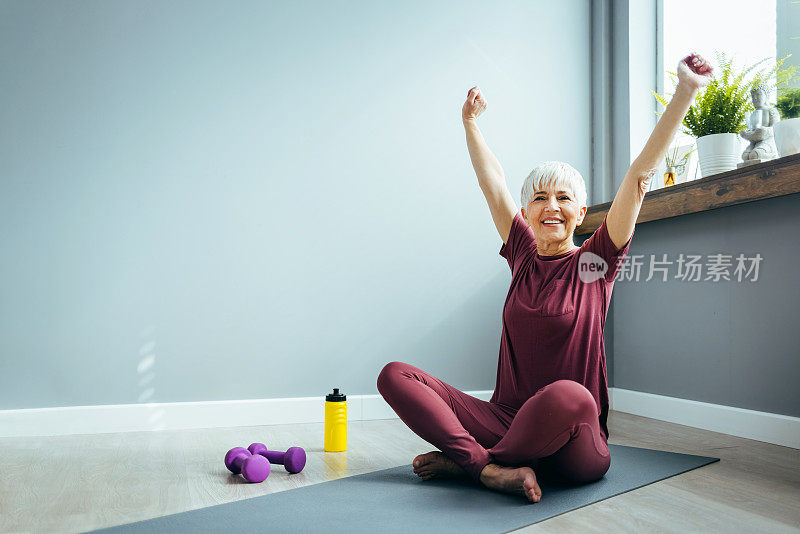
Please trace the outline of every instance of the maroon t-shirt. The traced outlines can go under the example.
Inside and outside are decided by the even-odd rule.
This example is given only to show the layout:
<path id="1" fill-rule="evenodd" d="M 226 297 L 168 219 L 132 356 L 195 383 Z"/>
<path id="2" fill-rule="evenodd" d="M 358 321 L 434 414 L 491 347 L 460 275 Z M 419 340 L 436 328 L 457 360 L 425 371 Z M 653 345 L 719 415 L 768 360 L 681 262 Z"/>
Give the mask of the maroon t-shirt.
<path id="1" fill-rule="evenodd" d="M 539 256 L 533 231 L 522 218 L 521 212 L 516 212 L 507 242 L 500 249 L 500 255 L 507 259 L 512 272 L 512 278 L 502 317 L 502 333 L 495 390 L 490 402 L 518 409 L 542 388 L 560 379 L 569 379 L 583 384 L 593 395 L 597 403 L 600 426 L 608 439 L 607 421 L 609 406 L 603 332 L 615 277 L 630 245 L 631 239 L 618 251 L 608 234 L 605 217 L 599 228 L 576 250 L 553 256 Z"/>

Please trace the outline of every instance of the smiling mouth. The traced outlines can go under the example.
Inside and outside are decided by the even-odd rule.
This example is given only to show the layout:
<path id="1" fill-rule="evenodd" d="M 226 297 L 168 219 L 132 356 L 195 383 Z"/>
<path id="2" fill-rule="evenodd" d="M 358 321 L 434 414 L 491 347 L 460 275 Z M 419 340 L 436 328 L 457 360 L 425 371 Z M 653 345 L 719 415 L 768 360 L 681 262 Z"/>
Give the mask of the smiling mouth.
<path id="1" fill-rule="evenodd" d="M 564 223 L 564 221 L 554 222 L 556 221 L 550 222 L 546 222 L 542 221 L 542 224 L 546 226 L 556 226 Z"/>

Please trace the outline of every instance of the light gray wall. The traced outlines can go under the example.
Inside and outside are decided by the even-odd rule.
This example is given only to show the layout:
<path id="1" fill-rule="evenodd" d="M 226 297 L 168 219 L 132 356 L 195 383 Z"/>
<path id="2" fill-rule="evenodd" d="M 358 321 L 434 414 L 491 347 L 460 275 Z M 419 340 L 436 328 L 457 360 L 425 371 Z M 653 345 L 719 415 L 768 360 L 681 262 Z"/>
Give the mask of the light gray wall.
<path id="1" fill-rule="evenodd" d="M 795 274 L 800 263 L 800 251 L 796 245 L 800 224 L 796 218 L 800 206 L 800 194 L 775 198 L 637 225 L 628 255 L 642 254 L 649 265 L 651 253 L 658 260 L 675 261 L 680 253 L 699 255 L 707 262 L 710 254 L 743 255 L 749 259 L 760 253 L 762 258 L 757 279 L 721 281 L 706 280 L 706 269 L 698 282 L 676 280 L 677 264 L 668 267 L 669 280 L 665 282 L 657 274 L 649 282 L 644 267 L 639 280 L 617 280 L 614 291 L 614 387 L 722 405 L 800 417 L 800 353 L 798 346 L 797 326 L 800 322 L 800 285 Z"/>
<path id="2" fill-rule="evenodd" d="M 459 112 L 468 88 L 479 83 L 490 102 L 480 127 L 503 165 L 515 198 L 526 174 L 544 159 L 567 160 L 591 183 L 591 125 L 590 4 L 586 2 L 272 2 L 5 2 L 0 5 L 0 64 L 3 74 L 0 206 L 3 296 L 0 307 L 0 409 L 325 395 L 334 386 L 349 394 L 376 394 L 375 379 L 385 363 L 396 360 L 417 364 L 463 390 L 493 388 L 500 335 L 500 315 L 510 278 L 497 235 L 468 159 Z"/>

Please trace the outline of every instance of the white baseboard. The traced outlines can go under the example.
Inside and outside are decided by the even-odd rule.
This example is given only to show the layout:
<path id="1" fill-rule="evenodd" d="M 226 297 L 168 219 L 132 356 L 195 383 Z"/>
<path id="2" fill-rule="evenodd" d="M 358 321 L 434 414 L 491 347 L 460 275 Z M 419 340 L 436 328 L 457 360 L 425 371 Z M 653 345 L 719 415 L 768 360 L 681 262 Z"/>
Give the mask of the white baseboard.
<path id="1" fill-rule="evenodd" d="M 314 423 L 324 423 L 324 396 L 316 397 L 266 399 L 252 400 L 157 403 L 10 410 L 0 411 L 0 437 L 47 436 L 209 428 Z M 347 395 L 348 421 L 397 418 L 396 414 L 380 395 Z M 483 400 L 490 400 L 493 391 L 475 391 L 467 393 Z"/>
<path id="2" fill-rule="evenodd" d="M 617 388 L 608 388 L 611 398 L 610 409 L 617 411 L 745 438 L 800 449 L 800 418 L 708 403 Z"/>
<path id="3" fill-rule="evenodd" d="M 0 437 L 46 436 L 227 427 L 314 423 L 324 423 L 324 397 L 304 397 L 254 400 L 135 404 L 11 410 L 0 411 Z M 684 425 L 800 449 L 800 418 L 730 407 L 609 387 L 610 409 Z M 392 419 L 398 417 L 380 395 L 348 395 L 347 402 L 349 421 Z M 482 400 L 490 400 L 493 390 L 465 392 Z"/>

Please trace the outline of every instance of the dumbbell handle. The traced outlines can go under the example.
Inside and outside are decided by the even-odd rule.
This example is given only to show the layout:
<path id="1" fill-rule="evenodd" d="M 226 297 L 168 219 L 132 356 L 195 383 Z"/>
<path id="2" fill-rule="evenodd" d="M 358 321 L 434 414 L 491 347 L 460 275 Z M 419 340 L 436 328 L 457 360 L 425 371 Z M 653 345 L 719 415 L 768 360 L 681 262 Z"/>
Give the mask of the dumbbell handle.
<path id="1" fill-rule="evenodd" d="M 284 464 L 285 452 L 277 451 L 271 451 L 267 451 L 262 453 L 261 454 L 267 458 L 270 463 L 278 464 L 282 465 Z"/>
<path id="2" fill-rule="evenodd" d="M 267 459 L 269 463 L 283 465 L 285 466 L 287 471 L 291 473 L 298 473 L 304 468 L 306 461 L 306 455 L 304 450 L 299 447 L 291 447 L 286 451 L 271 451 L 262 443 L 253 443 L 247 450 L 252 453 L 260 455 Z"/>

